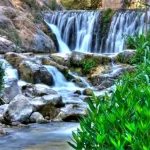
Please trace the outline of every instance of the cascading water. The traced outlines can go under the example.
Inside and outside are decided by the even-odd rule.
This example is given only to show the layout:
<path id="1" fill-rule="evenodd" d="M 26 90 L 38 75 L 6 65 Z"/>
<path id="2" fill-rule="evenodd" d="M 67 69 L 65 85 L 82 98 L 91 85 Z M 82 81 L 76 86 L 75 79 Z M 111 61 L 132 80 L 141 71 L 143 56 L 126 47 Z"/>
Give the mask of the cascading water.
<path id="1" fill-rule="evenodd" d="M 124 43 L 124 35 L 128 34 L 132 35 L 136 33 L 142 33 L 142 32 L 144 28 L 145 18 L 145 14 L 143 11 L 133 10 L 128 10 L 124 11 L 120 11 L 116 12 L 112 19 L 109 31 L 106 40 L 102 40 L 103 38 L 101 34 L 100 36 L 100 25 L 103 20 L 101 20 L 101 16 L 102 12 L 100 11 L 66 11 L 50 13 L 46 15 L 45 16 L 45 21 L 57 38 L 59 46 L 59 52 L 68 52 L 72 50 L 78 50 L 84 52 L 105 53 L 116 53 L 121 51 L 125 48 Z M 150 12 L 148 12 L 149 19 L 150 21 Z"/>
<path id="2" fill-rule="evenodd" d="M 45 18 L 45 21 L 52 31 L 56 36 L 58 41 L 59 47 L 59 52 L 68 52 L 67 46 L 69 47 L 70 51 L 73 50 L 77 50 L 85 52 L 98 52 L 99 48 L 99 38 L 100 38 L 98 33 L 99 29 L 100 11 L 65 11 L 63 12 L 56 12 L 51 14 L 47 14 Z M 64 44 L 65 42 L 65 46 Z"/>
<path id="3" fill-rule="evenodd" d="M 110 53 L 119 52 L 126 48 L 124 43 L 125 41 L 124 39 L 124 35 L 134 35 L 135 33 L 140 34 L 144 32 L 145 22 L 145 13 L 141 11 L 129 10 L 121 12 L 122 11 L 120 11 L 115 14 L 112 19 L 111 25 L 109 31 L 107 39 L 106 38 L 105 51 L 106 53 Z M 150 12 L 148 12 L 148 15 L 150 21 Z"/>

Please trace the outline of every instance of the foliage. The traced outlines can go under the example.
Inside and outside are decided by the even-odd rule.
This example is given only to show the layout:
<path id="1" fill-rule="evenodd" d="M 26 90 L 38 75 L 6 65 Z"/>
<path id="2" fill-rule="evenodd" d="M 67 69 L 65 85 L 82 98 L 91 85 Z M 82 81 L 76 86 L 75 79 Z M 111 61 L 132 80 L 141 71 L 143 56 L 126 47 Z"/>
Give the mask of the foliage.
<path id="1" fill-rule="evenodd" d="M 149 123 L 150 117 L 150 47 L 146 46 L 147 47 L 142 47 L 144 52 L 144 56 L 140 58 L 142 59 L 141 63 L 136 65 L 138 69 L 131 73 L 127 73 L 120 78 L 116 83 L 116 89 L 110 97 L 106 94 L 103 98 L 98 98 L 94 96 L 88 100 L 89 109 L 88 110 L 88 117 L 83 117 L 80 122 L 80 129 L 77 129 L 77 131 L 72 133 L 73 137 L 73 142 L 71 143 L 69 142 L 70 146 L 77 150 L 85 149 L 88 150 L 104 150 L 108 149 L 113 150 L 113 149 L 120 150 L 125 150 L 123 149 L 132 150 L 146 150 L 150 149 L 150 121 Z"/>
<path id="2" fill-rule="evenodd" d="M 135 57 L 132 62 L 133 63 L 141 63 L 143 60 L 143 58 L 145 54 L 145 50 L 148 46 L 150 49 L 150 31 L 146 34 L 148 35 L 140 34 L 141 35 L 136 34 L 133 36 L 125 35 L 125 43 L 127 48 L 132 49 L 136 49 L 136 53 Z"/>
<path id="3" fill-rule="evenodd" d="M 81 61 L 81 65 L 83 68 L 83 73 L 87 74 L 88 73 L 89 73 L 91 69 L 95 67 L 96 65 L 95 61 L 91 58 L 89 59 L 84 59 Z"/>

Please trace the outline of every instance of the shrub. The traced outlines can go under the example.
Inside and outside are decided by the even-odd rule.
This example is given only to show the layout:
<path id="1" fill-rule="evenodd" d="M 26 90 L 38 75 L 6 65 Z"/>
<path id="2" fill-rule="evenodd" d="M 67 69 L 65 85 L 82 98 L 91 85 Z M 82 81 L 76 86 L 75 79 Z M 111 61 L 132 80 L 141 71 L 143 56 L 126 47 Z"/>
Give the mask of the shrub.
<path id="1" fill-rule="evenodd" d="M 83 59 L 81 63 L 81 65 L 83 68 L 83 73 L 87 74 L 88 73 L 89 73 L 91 69 L 95 67 L 96 65 L 95 61 L 91 58 L 92 59 Z"/>
<path id="2" fill-rule="evenodd" d="M 148 35 L 140 34 L 141 35 L 136 34 L 133 36 L 126 35 L 124 36 L 125 40 L 125 44 L 127 48 L 132 49 L 136 49 L 136 54 L 132 62 L 132 63 L 136 64 L 134 63 L 141 63 L 143 60 L 143 58 L 145 54 L 145 49 L 149 49 L 150 47 L 150 31 L 146 34 Z M 150 55 L 149 53 L 146 55 Z"/>
<path id="3" fill-rule="evenodd" d="M 89 106 L 88 113 L 88 117 L 83 117 L 80 122 L 80 129 L 77 129 L 77 131 L 72 133 L 73 137 L 73 143 L 69 142 L 70 146 L 77 150 L 85 149 L 88 150 L 109 150 L 107 149 L 114 150 L 112 149 L 121 150 L 146 150 L 150 149 L 150 117 L 150 57 L 149 53 L 150 53 L 149 47 L 146 46 L 144 50 L 144 55 L 141 59 L 141 63 L 137 65 L 137 70 L 131 74 L 127 73 L 120 78 L 116 83 L 116 89 L 110 97 L 106 94 L 103 98 L 98 98 L 93 95 L 87 102 Z"/>

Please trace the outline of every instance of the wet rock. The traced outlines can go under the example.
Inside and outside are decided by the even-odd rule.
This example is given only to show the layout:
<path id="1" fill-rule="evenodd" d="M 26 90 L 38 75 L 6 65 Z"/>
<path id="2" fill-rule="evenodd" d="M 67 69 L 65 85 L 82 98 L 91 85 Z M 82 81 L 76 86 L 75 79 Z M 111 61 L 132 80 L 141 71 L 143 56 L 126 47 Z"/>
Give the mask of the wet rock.
<path id="1" fill-rule="evenodd" d="M 42 58 L 42 64 L 45 65 L 50 65 L 55 67 L 61 72 L 64 74 L 68 72 L 69 69 L 66 67 L 55 62 L 51 59 L 49 57 L 46 57 Z"/>
<path id="2" fill-rule="evenodd" d="M 2 37 L 0 37 L 0 53 L 3 53 L 11 51 L 16 51 L 16 46 L 13 42 Z"/>
<path id="3" fill-rule="evenodd" d="M 62 101 L 62 99 L 60 95 L 55 94 L 53 95 L 48 95 L 40 97 L 38 97 L 30 99 L 30 102 L 34 107 L 36 111 L 41 113 L 45 119 L 46 116 L 49 116 L 50 119 L 54 119 L 58 114 L 60 111 L 59 107 L 64 105 Z"/>
<path id="4" fill-rule="evenodd" d="M 79 120 L 81 116 L 83 116 L 87 115 L 86 108 L 86 107 L 81 105 L 75 104 L 69 104 L 67 105 L 63 108 L 61 108 L 61 111 L 55 119 L 55 121 L 77 121 Z"/>
<path id="5" fill-rule="evenodd" d="M 81 91 L 79 90 L 77 90 L 73 93 L 76 94 L 81 95 Z"/>
<path id="6" fill-rule="evenodd" d="M 48 85 L 52 85 L 52 80 L 53 82 L 52 76 L 44 66 L 28 61 L 23 61 L 19 66 L 19 68 L 18 68 L 21 79 L 22 79 L 28 82 L 35 83 L 43 83 Z"/>
<path id="7" fill-rule="evenodd" d="M 129 63 L 130 64 L 135 56 L 136 54 L 136 50 L 123 50 L 123 51 L 117 54 L 115 60 L 116 58 L 116 61 L 123 63 Z"/>
<path id="8" fill-rule="evenodd" d="M 46 120 L 45 120 L 43 116 L 41 116 L 43 115 L 38 112 L 34 112 L 30 117 L 30 122 L 33 123 L 46 123 L 48 121 Z"/>
<path id="9" fill-rule="evenodd" d="M 96 65 L 105 65 L 110 63 L 111 62 L 111 58 L 105 55 L 100 54 L 88 53 L 81 52 L 77 51 L 73 51 L 71 54 L 71 59 L 70 61 L 72 62 L 70 62 L 72 66 L 79 66 L 77 67 L 81 66 L 82 68 L 81 63 L 84 59 L 88 60 L 86 59 L 93 59 L 95 61 Z"/>
<path id="10" fill-rule="evenodd" d="M 2 91 L 1 102 L 6 104 L 11 102 L 14 98 L 15 96 L 22 93 L 20 87 L 18 85 L 18 81 L 15 79 L 8 79 L 4 86 L 3 90 Z"/>
<path id="11" fill-rule="evenodd" d="M 88 88 L 89 89 L 85 89 L 83 92 L 84 95 L 92 96 L 93 92 L 92 90 Z"/>
<path id="12" fill-rule="evenodd" d="M 72 79 L 72 81 L 73 82 L 78 86 L 82 88 L 86 88 L 87 87 L 86 83 L 82 82 L 83 81 L 79 78 L 76 78 Z"/>
<path id="13" fill-rule="evenodd" d="M 51 58 L 57 63 L 64 66 L 70 66 L 70 54 L 64 54 L 60 53 L 62 54 L 58 53 L 53 53 L 55 54 L 51 54 L 50 57 Z"/>
<path id="14" fill-rule="evenodd" d="M 57 92 L 56 91 L 52 89 L 48 86 L 44 84 L 34 84 L 36 85 L 30 84 L 28 84 L 22 87 L 23 93 L 27 96 L 32 97 L 36 97 L 40 96 L 57 94 Z"/>
<path id="15" fill-rule="evenodd" d="M 25 96 L 20 94 L 18 95 L 17 95 L 9 105 L 4 114 L 4 119 L 8 122 L 15 122 L 28 123 L 29 121 L 29 116 L 32 114 L 33 110 L 33 105 L 29 102 L 29 98 L 25 97 Z"/>
<path id="16" fill-rule="evenodd" d="M 12 52 L 9 52 L 5 54 L 4 58 L 12 65 L 16 67 L 18 67 L 21 62 L 26 59 L 28 59 L 28 57 L 21 54 Z"/>

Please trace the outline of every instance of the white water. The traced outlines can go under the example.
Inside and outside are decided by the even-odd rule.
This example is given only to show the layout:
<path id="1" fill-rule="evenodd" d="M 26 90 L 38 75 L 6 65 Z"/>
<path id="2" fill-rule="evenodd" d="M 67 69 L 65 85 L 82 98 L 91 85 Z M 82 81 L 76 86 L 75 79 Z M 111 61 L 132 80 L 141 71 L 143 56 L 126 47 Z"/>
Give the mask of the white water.
<path id="1" fill-rule="evenodd" d="M 109 31 L 108 36 L 106 40 L 106 43 L 105 52 L 113 53 L 120 52 L 124 49 L 125 49 L 125 44 L 124 35 L 134 35 L 135 33 L 139 34 L 144 33 L 145 25 L 145 13 L 141 12 L 143 11 L 138 11 L 129 10 L 122 12 L 117 12 L 113 17 Z M 150 10 L 148 14 L 150 21 Z M 103 49 L 100 50 L 103 51 Z"/>
<path id="2" fill-rule="evenodd" d="M 54 34 L 56 35 L 59 45 L 59 52 L 65 52 L 65 50 L 63 47 L 64 42 L 69 47 L 70 51 L 73 50 L 77 50 L 85 52 L 89 52 L 94 51 L 92 52 L 97 52 L 98 48 L 98 37 L 99 39 L 98 32 L 95 30 L 99 29 L 97 27 L 98 18 L 100 14 L 100 11 L 66 11 L 62 12 L 57 12 L 50 14 L 45 17 L 45 21 L 49 26 Z M 93 44 L 94 40 L 96 44 L 93 47 Z M 62 42 L 63 40 L 63 45 L 61 42 L 60 44 L 60 40 Z M 57 28 L 57 33 L 56 31 Z M 58 32 L 59 30 L 59 34 Z"/>
<path id="3" fill-rule="evenodd" d="M 106 41 L 101 36 L 99 31 L 101 30 L 100 27 L 101 20 L 100 17 L 101 12 L 99 11 L 63 11 L 51 13 L 46 15 L 45 20 L 45 21 L 49 26 L 58 39 L 59 47 L 59 52 L 64 52 L 74 50 L 78 50 L 84 52 L 105 53 L 116 53 L 121 51 L 126 48 L 125 47 L 124 39 L 124 35 L 133 35 L 136 33 L 140 34 L 144 31 L 145 25 L 145 13 L 141 11 L 129 10 L 125 10 L 127 11 L 119 11 L 113 16 Z M 148 14 L 150 21 L 150 10 Z M 66 46 L 71 50 L 66 50 Z M 57 28 L 57 33 L 56 31 Z"/>
<path id="4" fill-rule="evenodd" d="M 61 37 L 59 29 L 58 30 L 57 26 L 54 25 L 49 23 L 46 21 L 45 21 L 49 27 L 50 27 L 52 31 L 56 36 L 58 42 L 59 48 L 59 52 L 62 53 L 69 53 L 70 51 L 69 47 L 64 43 Z"/>

